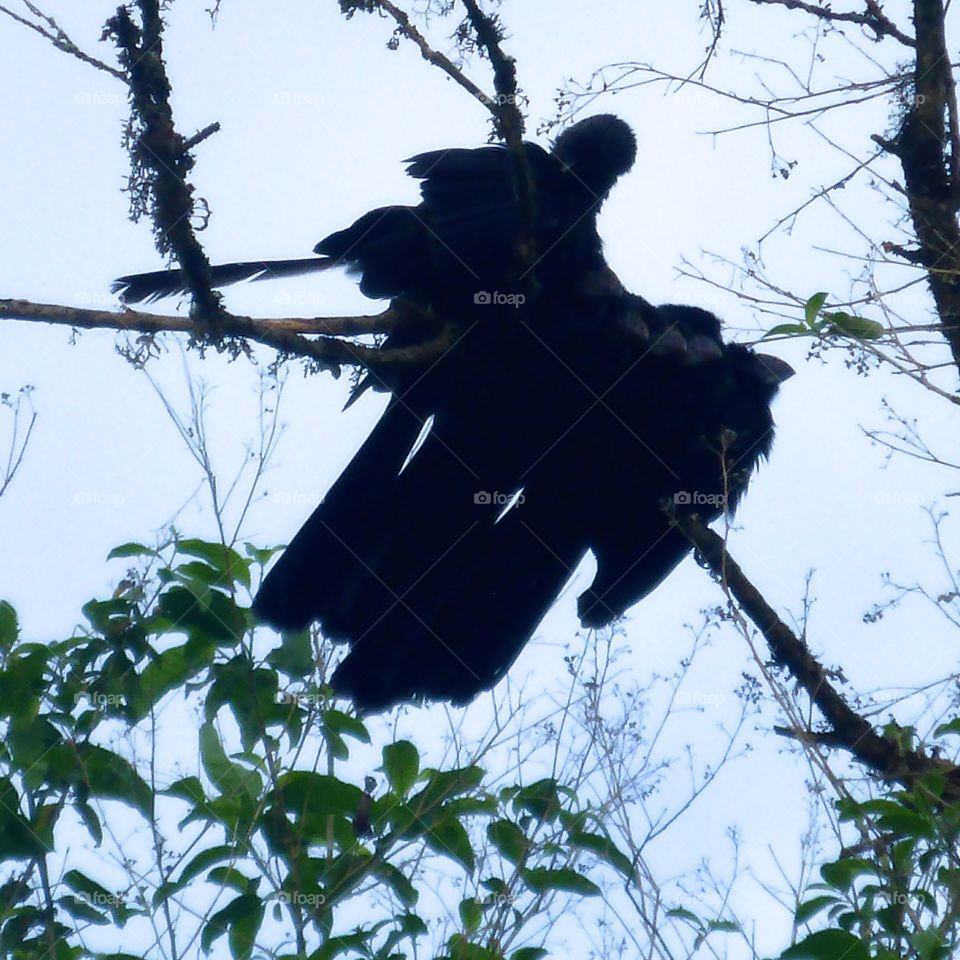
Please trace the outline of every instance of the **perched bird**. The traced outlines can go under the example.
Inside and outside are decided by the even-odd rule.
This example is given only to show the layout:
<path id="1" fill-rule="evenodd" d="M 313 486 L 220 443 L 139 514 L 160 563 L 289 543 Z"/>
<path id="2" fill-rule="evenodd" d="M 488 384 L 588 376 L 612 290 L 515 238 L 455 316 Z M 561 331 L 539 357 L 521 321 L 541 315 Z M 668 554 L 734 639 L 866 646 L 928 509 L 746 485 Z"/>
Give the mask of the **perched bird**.
<path id="1" fill-rule="evenodd" d="M 333 687 L 365 711 L 426 698 L 466 702 L 501 679 L 588 549 L 597 556 L 597 575 L 577 605 L 584 626 L 605 625 L 654 588 L 690 550 L 663 509 L 693 510 L 709 520 L 736 506 L 752 471 L 772 443 L 771 401 L 791 369 L 781 361 L 723 341 L 718 320 L 703 309 L 674 305 L 655 307 L 626 291 L 604 260 L 595 216 L 614 183 L 633 163 L 637 146 L 631 129 L 616 117 L 601 114 L 565 130 L 550 152 L 525 142 L 521 162 L 503 146 L 437 151 L 411 158 L 407 171 L 422 181 L 420 205 L 380 207 L 318 243 L 315 258 L 230 264 L 211 268 L 213 285 L 345 266 L 360 274 L 360 289 L 370 297 L 395 299 L 457 326 L 456 342 L 436 361 L 367 379 L 393 395 L 371 434 L 268 574 L 253 605 L 263 621 L 289 631 L 318 621 L 325 635 L 352 648 L 332 677 Z M 183 290 L 178 270 L 123 277 L 114 285 L 129 303 Z M 392 332 L 385 346 L 406 346 L 424 335 L 413 325 Z"/>
<path id="2" fill-rule="evenodd" d="M 379 489 L 377 509 L 382 522 L 369 527 L 370 538 L 355 550 L 366 566 L 349 579 L 363 587 L 334 594 L 314 584 L 312 595 L 323 610 L 319 620 L 330 635 L 351 641 L 351 651 L 335 672 L 333 686 L 365 710 L 379 710 L 403 700 L 444 699 L 463 704 L 502 678 L 589 549 L 597 558 L 596 577 L 577 602 L 582 625 L 592 628 L 611 622 L 656 587 L 690 551 L 690 543 L 671 524 L 666 509 L 698 514 L 707 522 L 736 507 L 758 462 L 769 453 L 773 438 L 772 401 L 781 383 L 794 372 L 782 361 L 721 340 L 718 331 L 714 349 L 658 356 L 646 353 L 603 390 L 585 389 L 584 402 L 563 436 L 548 450 L 533 449 L 512 506 L 477 507 L 471 517 L 449 509 L 441 489 L 435 512 L 462 520 L 454 525 L 438 524 L 416 490 L 431 486 L 432 465 Z M 680 329 L 689 344 L 717 320 L 691 307 L 667 306 L 657 312 Z M 326 499 L 290 549 L 309 551 L 316 529 L 335 530 L 340 514 Z M 405 508 L 407 495 L 425 505 L 422 512 Z M 275 588 L 268 577 L 261 595 L 283 588 L 283 574 Z M 406 469 L 416 468 L 418 452 Z"/>
<path id="3" fill-rule="evenodd" d="M 598 115 L 579 122 L 563 132 L 549 152 L 533 142 L 523 142 L 521 171 L 510 151 L 500 144 L 470 149 L 455 148 L 426 152 L 406 160 L 408 173 L 421 181 L 421 202 L 416 206 L 391 205 L 368 212 L 349 227 L 331 234 L 314 246 L 315 257 L 288 260 L 250 261 L 212 266 L 211 285 L 218 288 L 246 279 L 260 280 L 304 274 L 342 265 L 360 274 L 360 291 L 374 299 L 403 298 L 444 311 L 489 305 L 483 295 L 516 296 L 530 286 L 526 273 L 532 270 L 545 287 L 555 279 L 566 282 L 571 269 L 580 276 L 606 268 L 596 227 L 596 212 L 618 178 L 634 164 L 637 143 L 630 127 L 616 116 Z M 120 277 L 111 287 L 128 304 L 186 292 L 180 270 L 166 270 Z M 524 173 L 532 207 L 532 221 L 525 224 L 518 198 L 518 175 Z M 518 243 L 528 235 L 534 244 L 527 264 Z"/>

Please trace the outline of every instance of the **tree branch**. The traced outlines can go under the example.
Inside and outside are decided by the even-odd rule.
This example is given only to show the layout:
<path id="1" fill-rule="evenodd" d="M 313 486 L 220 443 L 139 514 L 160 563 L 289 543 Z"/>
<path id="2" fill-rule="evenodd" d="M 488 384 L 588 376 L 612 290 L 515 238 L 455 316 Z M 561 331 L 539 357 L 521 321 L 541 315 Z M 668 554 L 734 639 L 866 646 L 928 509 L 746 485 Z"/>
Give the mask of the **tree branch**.
<path id="1" fill-rule="evenodd" d="M 960 766 L 905 748 L 893 738 L 878 734 L 870 722 L 853 710 L 831 682 L 824 667 L 810 652 L 807 646 L 779 617 L 729 553 L 722 538 L 703 524 L 699 517 L 674 515 L 670 518 L 690 541 L 732 597 L 765 638 L 775 663 L 787 670 L 802 687 L 830 725 L 830 730 L 814 734 L 820 742 L 842 747 L 875 772 L 910 787 L 915 787 L 918 778 L 934 773 L 945 776 L 949 782 L 947 793 L 954 799 L 960 799 Z"/>
<path id="2" fill-rule="evenodd" d="M 452 341 L 452 329 L 446 326 L 433 338 L 411 347 L 383 349 L 336 338 L 362 334 L 390 332 L 404 316 L 401 307 L 393 306 L 379 315 L 371 316 L 304 319 L 300 318 L 268 319 L 221 314 L 221 329 L 224 334 L 258 342 L 271 347 L 286 355 L 300 356 L 311 360 L 324 370 L 339 375 L 341 365 L 356 365 L 372 370 L 430 362 L 445 351 Z M 130 310 L 119 312 L 38 303 L 15 299 L 0 299 L 0 318 L 49 323 L 84 329 L 108 329 L 151 336 L 163 332 L 196 334 L 196 324 L 188 318 L 162 315 Z M 303 334 L 321 334 L 315 339 L 307 339 Z"/>
<path id="3" fill-rule="evenodd" d="M 847 22 L 863 26 L 873 31 L 875 35 L 875 40 L 879 41 L 885 36 L 893 37 L 903 44 L 911 47 L 915 45 L 916 41 L 897 27 L 883 12 L 878 0 L 866 0 L 864 13 L 859 13 L 834 11 L 829 6 L 823 6 L 798 0 L 752 0 L 753 3 L 760 5 L 778 5 L 793 10 L 802 10 L 822 20 L 834 22 Z"/>
<path id="4" fill-rule="evenodd" d="M 55 48 L 115 77 L 126 85 L 126 77 L 121 71 L 84 52 L 76 44 L 57 23 L 53 18 L 45 14 L 33 4 L 24 0 L 26 6 L 35 17 L 47 24 L 35 23 L 12 11 L 4 5 L 0 5 L 0 12 L 48 40 Z"/>
<path id="5" fill-rule="evenodd" d="M 138 0 L 143 23 L 142 29 L 133 22 L 127 8 L 122 6 L 106 24 L 105 35 L 114 37 L 131 92 L 132 117 L 128 131 L 131 142 L 132 171 L 129 188 L 132 199 L 133 220 L 149 207 L 153 219 L 157 248 L 164 255 L 175 254 L 192 297 L 197 316 L 212 325 L 219 326 L 222 312 L 221 298 L 210 286 L 210 264 L 190 222 L 197 211 L 193 191 L 186 178 L 194 165 L 188 142 L 175 130 L 170 102 L 171 86 L 164 66 L 162 40 L 163 23 L 158 0 Z"/>

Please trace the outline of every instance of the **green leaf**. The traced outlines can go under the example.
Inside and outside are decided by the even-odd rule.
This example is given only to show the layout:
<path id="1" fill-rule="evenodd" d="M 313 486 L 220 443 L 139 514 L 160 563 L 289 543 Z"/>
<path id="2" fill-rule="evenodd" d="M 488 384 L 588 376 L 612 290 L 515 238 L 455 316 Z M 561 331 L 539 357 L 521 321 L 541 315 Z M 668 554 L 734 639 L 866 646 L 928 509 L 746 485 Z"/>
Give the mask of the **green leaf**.
<path id="1" fill-rule="evenodd" d="M 278 546 L 267 548 L 259 548 L 245 541 L 244 546 L 244 550 L 248 557 L 260 566 L 265 567 L 269 562 L 271 558 L 286 548 L 283 546 Z"/>
<path id="2" fill-rule="evenodd" d="M 87 829 L 91 836 L 97 846 L 101 844 L 103 837 L 102 827 L 99 816 L 90 804 L 83 800 L 76 798 L 73 803 L 74 809 Z"/>
<path id="3" fill-rule="evenodd" d="M 881 815 L 877 821 L 880 828 L 889 831 L 899 838 L 932 838 L 937 832 L 936 826 L 931 819 L 903 808 L 900 808 Z"/>
<path id="4" fill-rule="evenodd" d="M 156 550 L 138 542 L 127 542 L 111 549 L 107 556 L 107 561 L 117 558 L 127 558 L 137 556 L 156 556 Z"/>
<path id="5" fill-rule="evenodd" d="M 507 885 L 501 878 L 491 877 L 480 880 L 480 885 L 491 892 L 495 896 L 502 899 L 509 898 L 509 891 Z"/>
<path id="6" fill-rule="evenodd" d="M 256 772 L 248 770 L 230 761 L 223 749 L 219 734 L 213 724 L 205 723 L 199 731 L 200 756 L 204 769 L 213 786 L 223 796 L 238 796 L 243 793 L 252 798 L 258 797 L 261 789 L 261 781 Z"/>
<path id="7" fill-rule="evenodd" d="M 877 873 L 876 865 L 866 860 L 858 858 L 846 858 L 822 866 L 820 871 L 822 879 L 832 888 L 843 891 L 850 890 L 858 877 Z"/>
<path id="8" fill-rule="evenodd" d="M 420 759 L 418 749 L 408 740 L 399 740 L 384 747 L 382 751 L 383 770 L 392 789 L 401 797 L 406 796 L 416 780 L 419 770 Z"/>
<path id="9" fill-rule="evenodd" d="M 458 820 L 452 817 L 446 817 L 441 820 L 433 822 L 425 833 L 425 841 L 428 847 L 436 852 L 452 858 L 464 866 L 467 871 L 472 872 L 475 866 L 475 856 L 466 830 Z"/>
<path id="10" fill-rule="evenodd" d="M 383 861 L 374 861 L 373 871 L 377 876 L 391 887 L 404 907 L 409 909 L 415 906 L 419 897 L 419 893 L 412 883 L 401 871 L 391 864 Z"/>
<path id="11" fill-rule="evenodd" d="M 150 819 L 152 815 L 153 792 L 130 762 L 106 749 L 89 743 L 78 743 L 75 748 L 79 769 L 91 795 L 103 799 L 114 799 L 128 804 Z"/>
<path id="12" fill-rule="evenodd" d="M 556 780 L 549 778 L 544 778 L 521 789 L 513 799 L 514 809 L 522 809 L 541 821 L 552 821 L 556 819 L 560 811 L 560 802 Z"/>
<path id="13" fill-rule="evenodd" d="M 920 960 L 935 960 L 942 956 L 946 956 L 944 942 L 934 929 L 930 928 L 918 931 L 910 936 L 910 943 L 916 951 Z"/>
<path id="14" fill-rule="evenodd" d="M 25 653 L 22 646 L 16 655 L 10 658 L 5 669 L 0 670 L 0 717 L 29 717 L 36 714 L 38 707 L 38 700 L 48 686 L 45 676 L 51 651 L 47 648 L 41 649 L 34 648 Z"/>
<path id="15" fill-rule="evenodd" d="M 179 688 L 202 668 L 193 658 L 188 656 L 188 649 L 185 645 L 166 650 L 156 655 L 141 673 L 139 687 L 130 705 L 133 719 L 138 720 L 144 718 L 169 691 Z"/>
<path id="16" fill-rule="evenodd" d="M 176 797 L 193 804 L 206 802 L 207 798 L 201 781 L 196 776 L 188 776 L 176 781 L 164 790 L 163 794 Z"/>
<path id="17" fill-rule="evenodd" d="M 226 932 L 230 932 L 229 942 L 232 955 L 239 960 L 247 960 L 252 954 L 255 936 L 262 922 L 264 911 L 263 904 L 260 898 L 246 893 L 237 897 L 221 910 L 212 915 L 203 928 L 201 935 L 201 945 L 204 951 L 208 952 L 215 941 Z"/>
<path id="18" fill-rule="evenodd" d="M 668 910 L 666 915 L 671 918 L 680 919 L 690 923 L 697 929 L 701 930 L 705 929 L 706 925 L 702 919 L 691 911 L 685 908 L 678 907 Z"/>
<path id="19" fill-rule="evenodd" d="M 185 586 L 172 586 L 163 592 L 158 601 L 157 632 L 177 632 L 187 634 L 192 641 L 227 646 L 237 645 L 247 627 L 246 616 L 229 596 L 216 590 L 195 591 Z"/>
<path id="20" fill-rule="evenodd" d="M 333 708 L 323 711 L 323 721 L 329 728 L 339 734 L 353 737 L 363 743 L 370 743 L 370 735 L 364 723 L 358 718 Z"/>
<path id="21" fill-rule="evenodd" d="M 883 337 L 885 330 L 884 326 L 879 322 L 841 312 L 832 312 L 823 316 L 827 323 L 826 333 L 830 334 L 847 336 L 862 340 L 876 340 Z"/>
<path id="22" fill-rule="evenodd" d="M 807 326 L 797 323 L 784 323 L 775 326 L 765 333 L 763 339 L 785 335 L 808 335 L 810 330 Z"/>
<path id="23" fill-rule="evenodd" d="M 110 891 L 78 870 L 72 869 L 62 876 L 63 881 L 71 890 L 92 900 L 100 900 L 104 902 L 115 897 Z"/>
<path id="24" fill-rule="evenodd" d="M 209 542 L 198 539 L 179 540 L 176 545 L 178 553 L 197 557 L 217 571 L 223 584 L 238 582 L 249 589 L 250 582 L 249 560 L 242 557 L 235 550 L 220 543 Z"/>
<path id="25" fill-rule="evenodd" d="M 591 833 L 578 829 L 570 832 L 568 839 L 571 845 L 578 848 L 592 851 L 609 863 L 622 875 L 627 878 L 632 878 L 634 871 L 633 863 L 626 855 L 622 853 L 610 839 L 600 834 Z"/>
<path id="26" fill-rule="evenodd" d="M 260 883 L 259 879 L 249 877 L 234 866 L 221 866 L 211 870 L 206 879 L 210 883 L 223 888 L 229 888 L 243 894 L 255 892 Z"/>
<path id="27" fill-rule="evenodd" d="M 453 798 L 476 789 L 482 781 L 484 774 L 483 769 L 475 764 L 467 767 L 442 771 L 431 769 L 423 771 L 427 778 L 426 786 L 411 798 L 410 805 L 417 816 L 421 817 L 440 808 Z"/>
<path id="28" fill-rule="evenodd" d="M 541 960 L 548 955 L 548 951 L 543 948 L 537 947 L 523 947 L 513 952 L 510 956 L 510 960 Z"/>
<path id="29" fill-rule="evenodd" d="M 233 845 L 220 845 L 200 852 L 183 867 L 177 880 L 163 885 L 156 891 L 151 901 L 154 908 L 159 907 L 164 901 L 187 885 L 191 880 L 212 866 L 227 860 L 236 861 L 243 857 L 242 851 Z"/>
<path id="30" fill-rule="evenodd" d="M 314 670 L 313 652 L 311 647 L 310 634 L 308 630 L 281 633 L 281 644 L 267 655 L 266 661 L 271 667 L 294 679 L 301 679 L 310 675 Z"/>
<path id="31" fill-rule="evenodd" d="M 35 835 L 28 820 L 20 813 L 21 803 L 18 792 L 11 780 L 0 776 L 0 862 L 16 859 L 32 858 L 42 853 L 44 848 L 43 843 Z"/>
<path id="32" fill-rule="evenodd" d="M 960 734 L 960 717 L 957 717 L 946 723 L 939 725 L 934 731 L 933 736 L 938 737 L 955 734 Z"/>
<path id="33" fill-rule="evenodd" d="M 806 923 L 814 916 L 825 908 L 833 905 L 839 902 L 836 897 L 828 895 L 822 895 L 811 899 L 799 904 L 796 910 L 795 917 L 796 923 L 799 925 Z"/>
<path id="34" fill-rule="evenodd" d="M 474 897 L 462 899 L 459 905 L 459 912 L 461 920 L 465 930 L 469 934 L 474 933 L 479 927 L 482 920 L 482 907 Z"/>
<path id="35" fill-rule="evenodd" d="M 86 900 L 67 895 L 59 897 L 56 903 L 76 920 L 97 925 L 106 925 L 110 923 L 110 919 L 106 914 L 95 908 Z"/>
<path id="36" fill-rule="evenodd" d="M 808 327 L 813 327 L 818 316 L 829 295 L 825 292 L 818 292 L 809 298 L 804 307 L 804 318 L 805 322 Z"/>
<path id="37" fill-rule="evenodd" d="M 362 791 L 356 786 L 329 775 L 305 771 L 292 771 L 280 776 L 278 783 L 277 797 L 283 808 L 290 814 L 315 817 L 332 815 L 353 816 L 361 802 Z"/>
<path id="38" fill-rule="evenodd" d="M 600 888 L 586 877 L 574 870 L 566 868 L 549 869 L 545 868 L 532 868 L 521 871 L 523 878 L 527 886 L 535 892 L 541 892 L 549 890 L 560 890 L 575 893 L 584 896 L 596 896 L 601 894 Z"/>
<path id="39" fill-rule="evenodd" d="M 521 863 L 529 848 L 529 842 L 526 836 L 515 824 L 508 820 L 502 819 L 490 823 L 487 828 L 487 836 L 498 852 L 513 864 Z"/>
<path id="40" fill-rule="evenodd" d="M 448 938 L 446 955 L 457 960 L 502 960 L 502 953 L 469 941 L 461 934 L 457 933 Z"/>
<path id="41" fill-rule="evenodd" d="M 860 939 L 843 930 L 833 928 L 814 933 L 784 951 L 779 960 L 842 960 L 870 960 L 869 950 Z"/>
<path id="42" fill-rule="evenodd" d="M 17 615 L 13 606 L 5 600 L 0 600 L 0 650 L 10 651 L 16 643 L 20 633 Z"/>

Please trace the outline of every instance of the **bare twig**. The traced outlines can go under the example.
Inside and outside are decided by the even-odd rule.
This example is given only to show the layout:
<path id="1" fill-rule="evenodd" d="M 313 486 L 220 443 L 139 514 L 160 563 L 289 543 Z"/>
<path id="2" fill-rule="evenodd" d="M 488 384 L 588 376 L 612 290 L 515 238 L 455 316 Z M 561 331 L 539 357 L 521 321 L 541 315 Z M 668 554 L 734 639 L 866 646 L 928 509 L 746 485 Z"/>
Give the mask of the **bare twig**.
<path id="1" fill-rule="evenodd" d="M 916 41 L 897 27 L 883 12 L 879 3 L 874 0 L 866 0 L 864 13 L 833 11 L 829 5 L 823 6 L 798 0 L 751 0 L 755 5 L 782 6 L 788 9 L 805 11 L 821 20 L 835 22 L 846 22 L 863 26 L 874 32 L 876 41 L 886 36 L 893 37 L 906 46 L 914 46 Z"/>
<path id="2" fill-rule="evenodd" d="M 13 421 L 7 458 L 0 474 L 0 497 L 2 497 L 22 465 L 38 415 L 33 406 L 31 398 L 32 387 L 24 386 L 19 389 L 15 395 L 0 392 L 0 404 L 11 411 Z M 26 409 L 29 415 L 25 428 L 21 422 L 21 409 Z"/>
<path id="3" fill-rule="evenodd" d="M 126 84 L 126 77 L 123 72 L 84 52 L 57 23 L 53 18 L 43 13 L 34 4 L 24 0 L 24 4 L 41 23 L 31 21 L 14 12 L 4 5 L 0 4 L 0 12 L 48 40 L 54 47 L 96 68 L 109 74 Z"/>
<path id="4" fill-rule="evenodd" d="M 419 49 L 423 58 L 440 69 L 478 101 L 489 108 L 491 99 L 485 92 L 465 75 L 448 57 L 432 48 L 424 37 L 412 23 L 406 13 L 389 0 L 377 0 L 377 6 L 390 15 L 396 23 L 401 34 L 413 42 Z"/>

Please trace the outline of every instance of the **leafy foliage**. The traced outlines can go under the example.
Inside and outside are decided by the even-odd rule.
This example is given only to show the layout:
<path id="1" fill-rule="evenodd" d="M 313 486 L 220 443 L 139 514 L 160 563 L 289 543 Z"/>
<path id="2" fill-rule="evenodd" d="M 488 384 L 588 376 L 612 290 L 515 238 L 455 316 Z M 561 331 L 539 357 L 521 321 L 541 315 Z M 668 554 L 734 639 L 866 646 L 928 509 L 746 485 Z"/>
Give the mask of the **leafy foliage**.
<path id="1" fill-rule="evenodd" d="M 148 925 L 194 915 L 199 946 L 245 959 L 284 943 L 297 943 L 296 956 L 398 958 L 411 955 L 430 928 L 420 912 L 419 863 L 431 856 L 464 891 L 444 948 L 449 957 L 536 960 L 546 953 L 525 931 L 550 898 L 596 896 L 601 889 L 582 864 L 630 877 L 633 865 L 608 837 L 599 818 L 570 791 L 550 778 L 490 791 L 478 764 L 438 770 L 425 764 L 417 747 L 405 739 L 383 745 L 380 755 L 381 789 L 359 785 L 337 771 L 356 745 L 372 744 L 367 724 L 330 698 L 322 673 L 330 654 L 308 633 L 278 637 L 255 629 L 246 600 L 270 552 L 247 545 L 243 553 L 216 543 L 175 537 L 158 549 L 128 542 L 109 556 L 136 563 L 110 599 L 89 601 L 82 610 L 88 626 L 74 636 L 45 644 L 24 642 L 15 609 L 0 602 L 0 870 L 0 955 L 25 959 L 51 956 L 94 957 L 83 930 L 91 924 L 114 933 L 118 950 L 147 939 Z M 121 823 L 123 833 L 143 832 L 154 849 L 155 867 L 121 892 L 75 856 L 81 831 L 96 846 Z M 155 766 L 127 746 L 142 734 L 198 762 L 172 782 L 160 783 Z M 196 722 L 164 726 L 161 718 L 187 700 Z"/>
<path id="2" fill-rule="evenodd" d="M 860 802 L 848 797 L 837 802 L 839 819 L 854 828 L 860 841 L 843 851 L 838 858 L 821 866 L 821 881 L 811 886 L 796 912 L 797 927 L 806 927 L 816 918 L 826 919 L 828 927 L 812 932 L 781 954 L 781 960 L 822 960 L 843 957 L 849 960 L 943 960 L 956 955 L 960 938 L 960 810 L 943 799 L 946 783 L 943 777 L 926 777 L 912 790 L 891 790 L 876 798 Z M 937 736 L 955 735 L 960 727 L 956 720 L 938 727 Z"/>
<path id="3" fill-rule="evenodd" d="M 810 297 L 804 305 L 804 316 L 801 322 L 779 324 L 767 332 L 766 337 L 785 336 L 847 339 L 855 341 L 872 341 L 881 339 L 885 332 L 883 325 L 875 321 L 841 311 L 827 311 L 823 309 L 828 296 L 827 292 L 818 292 Z"/>

